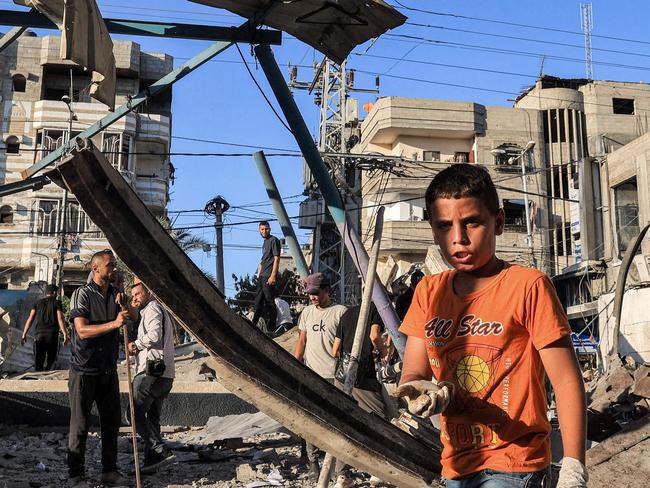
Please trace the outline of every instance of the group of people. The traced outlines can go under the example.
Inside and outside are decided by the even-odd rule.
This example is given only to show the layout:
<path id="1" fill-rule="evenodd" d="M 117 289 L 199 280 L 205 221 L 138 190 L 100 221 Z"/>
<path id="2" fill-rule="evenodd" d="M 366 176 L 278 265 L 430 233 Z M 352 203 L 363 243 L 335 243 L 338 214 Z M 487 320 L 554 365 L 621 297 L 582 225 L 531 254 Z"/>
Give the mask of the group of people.
<path id="1" fill-rule="evenodd" d="M 426 192 L 425 201 L 434 240 L 451 269 L 434 276 L 413 275 L 409 292 L 397 304 L 401 321 L 400 331 L 407 336 L 397 394 L 411 413 L 424 417 L 441 414 L 442 472 L 449 488 L 547 487 L 551 459 L 550 436 L 545 387 L 545 374 L 553 386 L 564 452 L 557 488 L 585 488 L 588 476 L 585 466 L 586 422 L 585 390 L 571 340 L 567 317 L 550 280 L 540 271 L 504 262 L 496 256 L 496 238 L 504 231 L 504 212 L 488 171 L 476 164 L 454 164 L 436 174 Z M 145 285 L 135 278 L 129 307 L 121 291 L 112 284 L 116 270 L 116 259 L 108 249 L 92 256 L 92 281 L 74 292 L 71 303 L 72 333 L 72 361 L 69 381 L 71 413 L 68 460 L 71 481 L 83 483 L 84 455 L 92 403 L 96 403 L 101 420 L 103 481 L 106 485 L 123 482 L 117 470 L 117 435 L 120 422 L 119 386 L 116 368 L 120 328 L 139 317 L 137 337 L 127 347 L 136 357 L 134 388 L 137 429 L 145 444 L 144 468 L 151 471 L 174 458 L 160 436 L 160 409 L 174 378 L 172 330 L 170 318 Z M 347 308 L 332 301 L 328 276 L 315 272 L 303 281 L 310 302 L 298 319 L 299 336 L 293 356 L 328 382 L 342 386 L 337 371 L 346 355 L 350 355 L 360 307 Z M 371 311 L 359 360 L 359 370 L 351 395 L 362 408 L 384 418 L 386 411 L 374 363 L 387 359 L 388 349 L 382 339 L 383 323 L 375 309 Z M 264 241 L 253 320 L 256 326 L 264 313 L 269 316 L 268 330 L 273 330 L 277 320 L 275 284 L 277 280 L 280 256 L 280 241 L 271 235 L 268 221 L 258 226 Z M 46 328 L 36 330 L 46 358 L 56 326 L 63 330 L 53 288 L 46 299 L 35 307 L 25 328 L 47 311 L 53 317 Z M 306 445 L 310 479 L 315 480 L 320 472 L 317 447 Z M 339 472 L 336 488 L 351 486 L 345 467 Z"/>
<path id="2" fill-rule="evenodd" d="M 401 322 L 400 330 L 407 338 L 397 393 L 411 413 L 424 417 L 440 414 L 443 474 L 449 488 L 507 488 L 521 486 L 540 488 L 550 484 L 551 449 L 545 379 L 549 379 L 554 391 L 564 453 L 557 488 L 584 488 L 589 480 L 585 464 L 586 432 L 586 402 L 584 385 L 571 339 L 567 316 L 548 277 L 537 270 L 504 262 L 496 256 L 496 239 L 504 230 L 505 215 L 489 172 L 477 164 L 454 164 L 439 172 L 431 182 L 424 197 L 434 240 L 451 269 L 431 277 L 414 273 L 410 289 L 396 304 Z M 299 320 L 300 335 L 293 355 L 325 380 L 335 384 L 336 360 L 350 344 L 359 311 L 334 304 L 330 295 L 330 284 L 326 276 L 318 272 L 306 278 L 304 286 L 311 303 L 302 313 Z M 351 394 L 362 408 L 383 416 L 383 406 L 372 367 L 360 375 Z M 385 352 L 377 338 L 382 326 L 380 317 L 372 313 L 360 364 L 373 348 L 381 356 Z M 307 445 L 311 479 L 317 479 L 319 469 L 317 448 Z M 337 478 L 337 488 L 349 486 L 349 480 L 344 472 Z"/>
<path id="3" fill-rule="evenodd" d="M 135 276 L 131 288 L 131 299 L 129 303 L 123 290 L 117 284 L 117 261 L 111 250 L 104 250 L 94 254 L 91 260 L 91 274 L 87 284 L 74 291 L 70 305 L 70 318 L 73 323 L 71 338 L 71 362 L 69 376 L 70 421 L 67 458 L 70 486 L 80 488 L 91 485 L 86 478 L 85 461 L 86 444 L 92 417 L 91 412 L 94 404 L 99 414 L 101 438 L 101 483 L 106 486 L 129 486 L 131 481 L 118 471 L 117 461 L 119 428 L 122 421 L 122 412 L 117 368 L 121 328 L 128 338 L 128 350 L 135 360 L 135 375 L 133 379 L 133 397 L 136 429 L 144 444 L 144 457 L 140 472 L 151 473 L 173 460 L 175 456 L 161 437 L 160 418 L 163 402 L 171 390 L 175 374 L 173 324 L 168 314 L 143 282 Z M 42 368 L 43 353 L 47 358 L 47 367 L 53 360 L 49 350 L 55 350 L 51 343 L 58 343 L 58 333 L 53 324 L 58 325 L 67 343 L 67 335 L 63 322 L 61 303 L 56 297 L 57 287 L 49 286 L 46 291 L 46 297 L 36 303 L 25 325 L 24 338 L 32 324 L 36 320 L 36 369 Z"/>

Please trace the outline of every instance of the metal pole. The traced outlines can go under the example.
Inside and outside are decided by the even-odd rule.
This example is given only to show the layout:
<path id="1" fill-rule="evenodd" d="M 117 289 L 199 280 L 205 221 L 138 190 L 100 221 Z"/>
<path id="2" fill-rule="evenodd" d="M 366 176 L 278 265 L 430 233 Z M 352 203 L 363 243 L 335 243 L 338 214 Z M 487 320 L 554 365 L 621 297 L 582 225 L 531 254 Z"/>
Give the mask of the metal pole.
<path id="1" fill-rule="evenodd" d="M 344 237 L 346 246 L 359 272 L 364 275 L 368 266 L 368 257 L 362 242 L 351 223 L 346 224 L 346 218 L 344 205 L 340 195 L 331 178 L 306 124 L 296 104 L 279 68 L 269 45 L 262 44 L 255 47 L 255 53 L 305 159 L 319 187 L 334 221 Z M 403 357 L 406 340 L 405 336 L 398 331 L 400 322 L 386 291 L 378 279 L 373 288 L 373 301 L 392 339 L 399 356 Z"/>
<path id="2" fill-rule="evenodd" d="M 65 233 L 67 221 L 67 212 L 68 192 L 67 187 L 64 190 L 61 206 L 59 209 L 59 235 L 58 264 L 56 281 L 61 297 L 64 295 L 63 286 L 63 275 L 64 261 L 66 252 L 65 245 Z M 70 74 L 69 97 L 68 101 L 63 100 L 66 104 L 69 112 L 67 144 L 70 149 L 69 142 L 72 138 L 73 118 L 72 102 L 74 94 L 73 91 L 73 76 L 72 69 L 70 69 Z"/>
<path id="3" fill-rule="evenodd" d="M 372 248 L 364 287 L 362 300 L 357 321 L 354 338 L 348 370 L 343 388 L 344 392 L 349 395 L 351 393 L 355 383 L 358 371 L 359 359 L 367 328 L 367 322 L 369 315 L 371 303 L 372 292 L 374 285 L 381 241 L 381 237 L 383 229 L 383 224 L 384 206 L 378 208 L 374 232 Z M 335 463 L 334 458 L 330 453 L 326 453 L 325 457 L 318 481 L 317 488 L 326 488 L 331 477 L 331 472 Z"/>
<path id="4" fill-rule="evenodd" d="M 270 200 L 293 259 L 298 273 L 302 278 L 306 278 L 309 274 L 308 268 L 303 254 L 283 203 L 278 189 L 263 151 L 259 151 L 252 154 L 261 176 Z"/>
<path id="5" fill-rule="evenodd" d="M 524 196 L 525 215 L 527 235 L 527 247 L 531 260 L 532 266 L 536 268 L 537 266 L 536 260 L 534 254 L 533 243 L 532 228 L 531 227 L 529 204 L 527 188 L 526 167 L 525 158 L 529 153 L 528 151 L 520 157 L 522 174 L 522 185 Z"/>
<path id="6" fill-rule="evenodd" d="M 218 206 L 215 216 L 216 251 L 215 253 L 216 269 L 216 281 L 217 287 L 223 294 L 225 289 L 224 270 L 223 247 L 222 228 L 223 230 L 222 219 L 222 208 Z"/>
<path id="7" fill-rule="evenodd" d="M 225 288 L 224 271 L 223 246 L 222 232 L 223 226 L 222 216 L 229 208 L 229 204 L 223 197 L 219 195 L 208 202 L 204 208 L 204 212 L 215 217 L 216 253 L 215 265 L 216 267 L 216 286 L 223 295 Z"/>

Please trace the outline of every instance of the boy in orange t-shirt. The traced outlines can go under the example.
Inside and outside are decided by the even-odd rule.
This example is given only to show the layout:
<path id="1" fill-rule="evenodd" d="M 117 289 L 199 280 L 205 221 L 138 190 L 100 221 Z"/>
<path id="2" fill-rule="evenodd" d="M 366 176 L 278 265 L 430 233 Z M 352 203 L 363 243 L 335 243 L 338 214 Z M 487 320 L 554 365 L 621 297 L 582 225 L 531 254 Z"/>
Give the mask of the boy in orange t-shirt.
<path id="1" fill-rule="evenodd" d="M 500 207 L 496 190 L 488 172 L 475 164 L 454 164 L 435 176 L 426 193 L 425 198 L 435 241 L 452 270 L 423 279 L 416 289 L 413 301 L 400 330 L 408 336 L 400 387 L 397 393 L 409 399 L 409 411 L 424 416 L 441 413 L 441 429 L 443 474 L 450 488 L 542 487 L 551 461 L 544 377 L 545 370 L 554 388 L 565 456 L 560 471 L 559 488 L 585 488 L 588 475 L 584 466 L 586 431 L 586 408 L 584 387 L 571 341 L 567 319 L 550 280 L 539 271 L 505 263 L 495 256 L 496 237 L 503 232 L 504 212 Z"/>

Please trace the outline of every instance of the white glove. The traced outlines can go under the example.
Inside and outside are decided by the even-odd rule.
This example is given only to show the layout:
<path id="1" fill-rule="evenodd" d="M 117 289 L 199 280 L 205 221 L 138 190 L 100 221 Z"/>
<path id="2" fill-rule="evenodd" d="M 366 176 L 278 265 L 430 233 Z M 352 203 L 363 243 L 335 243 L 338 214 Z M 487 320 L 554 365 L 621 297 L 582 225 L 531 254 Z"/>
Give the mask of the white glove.
<path id="1" fill-rule="evenodd" d="M 419 380 L 414 380 L 401 385 L 394 391 L 394 396 L 402 397 L 406 399 L 409 413 L 423 417 L 427 417 L 444 412 L 451 400 L 451 391 L 449 386 L 437 384 L 431 381 Z"/>
<path id="2" fill-rule="evenodd" d="M 585 465 L 578 460 L 570 457 L 563 457 L 561 464 L 561 468 L 559 474 L 558 482 L 555 488 L 587 488 L 588 473 Z"/>

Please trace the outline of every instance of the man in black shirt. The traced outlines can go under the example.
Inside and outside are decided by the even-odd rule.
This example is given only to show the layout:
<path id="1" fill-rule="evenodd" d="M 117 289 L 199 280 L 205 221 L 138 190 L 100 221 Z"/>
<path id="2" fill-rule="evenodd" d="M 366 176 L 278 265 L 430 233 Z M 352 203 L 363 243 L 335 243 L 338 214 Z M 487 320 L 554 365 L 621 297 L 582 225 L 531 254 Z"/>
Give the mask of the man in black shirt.
<path id="1" fill-rule="evenodd" d="M 388 352 L 381 339 L 383 323 L 374 304 L 372 304 L 368 318 L 366 332 L 360 354 L 356 382 L 351 394 L 362 409 L 374 413 L 382 417 L 386 416 L 385 406 L 381 394 L 381 385 L 377 379 L 374 363 L 373 349 L 377 350 L 383 360 Z M 336 357 L 351 353 L 354 341 L 354 337 L 360 310 L 360 306 L 355 306 L 348 309 L 341 318 L 337 329 L 334 343 L 332 347 L 332 355 Z M 343 386 L 337 379 L 336 383 L 339 388 Z"/>
<path id="2" fill-rule="evenodd" d="M 415 289 L 417 285 L 421 280 L 424 276 L 424 272 L 417 270 L 412 273 L 410 280 L 410 285 L 408 289 L 403 293 L 397 297 L 395 304 L 395 309 L 400 320 L 403 320 L 411 304 L 414 294 Z"/>
<path id="3" fill-rule="evenodd" d="M 270 230 L 270 224 L 266 221 L 259 222 L 259 231 L 264 241 L 261 260 L 259 267 L 257 288 L 255 300 L 255 311 L 252 322 L 257 327 L 258 322 L 265 312 L 268 312 L 269 319 L 266 325 L 267 332 L 274 332 L 277 316 L 277 312 L 274 300 L 276 296 L 275 285 L 279 266 L 281 246 L 279 239 L 271 235 Z"/>
<path id="4" fill-rule="evenodd" d="M 111 284 L 117 271 L 116 259 L 110 249 L 94 253 L 91 263 L 93 278 L 91 282 L 75 290 L 71 299 L 71 317 L 74 322 L 71 353 L 71 366 L 69 379 L 70 423 L 68 446 L 68 464 L 71 487 L 86 487 L 85 474 L 85 450 L 93 403 L 97 406 L 101 426 L 102 460 L 102 484 L 110 486 L 128 484 L 117 470 L 117 442 L 121 417 L 117 363 L 120 340 L 119 331 L 127 319 L 128 311 L 121 311 L 117 302 L 118 290 Z"/>
<path id="5" fill-rule="evenodd" d="M 23 345 L 26 340 L 27 334 L 34 321 L 36 322 L 34 348 L 35 352 L 35 371 L 39 371 L 50 370 L 54 364 L 58 351 L 58 335 L 60 330 L 63 336 L 64 344 L 67 344 L 68 340 L 67 333 L 65 327 L 61 302 L 55 297 L 59 288 L 55 285 L 48 285 L 46 288 L 46 296 L 35 303 L 25 324 L 21 340 Z"/>

